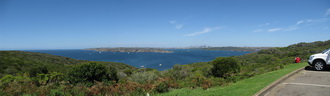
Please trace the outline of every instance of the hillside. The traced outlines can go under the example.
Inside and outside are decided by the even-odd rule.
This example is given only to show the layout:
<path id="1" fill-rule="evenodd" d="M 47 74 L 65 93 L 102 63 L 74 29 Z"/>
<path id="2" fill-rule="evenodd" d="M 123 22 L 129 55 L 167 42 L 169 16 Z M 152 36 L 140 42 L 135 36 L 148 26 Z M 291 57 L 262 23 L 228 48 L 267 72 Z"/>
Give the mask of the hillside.
<path id="1" fill-rule="evenodd" d="M 294 62 L 294 58 L 298 56 L 302 58 L 302 62 L 306 62 L 309 56 L 309 55 L 321 52 L 326 49 L 330 48 L 330 40 L 326 41 L 320 41 L 308 43 L 300 43 L 291 45 L 287 47 L 273 48 L 265 49 L 260 51 L 239 56 L 225 57 L 220 57 L 208 62 L 200 62 L 184 65 L 174 65 L 172 69 L 161 71 L 145 68 L 138 69 L 128 65 L 120 63 L 104 62 L 92 62 L 45 54 L 28 52 L 12 51 L 0 51 L 0 62 L 2 70 L 1 69 L 1 74 L 8 74 L 23 73 L 36 66 L 45 66 L 51 71 L 57 71 L 66 75 L 59 75 L 56 73 L 48 73 L 39 75 L 35 77 L 24 77 L 24 75 L 16 74 L 18 76 L 7 75 L 1 78 L 0 79 L 0 94 L 2 93 L 8 95 L 22 95 L 26 94 L 31 95 L 47 95 L 51 94 L 70 95 L 107 95 L 111 96 L 124 95 L 144 96 L 148 93 L 152 95 L 169 92 L 169 91 L 183 88 L 189 90 L 198 88 L 202 90 L 206 90 L 213 87 L 229 86 L 233 83 L 255 77 L 256 76 L 281 69 L 286 69 L 286 66 L 290 66 Z M 46 75 L 50 77 L 46 79 L 52 83 L 46 83 L 42 76 Z M 55 79 L 50 76 L 62 76 L 62 79 Z M 113 67 L 105 67 L 101 64 L 105 64 Z M 116 68 L 118 72 L 113 72 L 112 68 Z M 98 76 L 104 78 L 104 79 L 99 80 Z M 140 61 L 144 63 L 148 61 Z M 67 71 L 66 70 L 71 67 L 73 67 Z"/>
<path id="2" fill-rule="evenodd" d="M 274 48 L 272 47 L 234 47 L 231 46 L 227 47 L 212 47 L 202 48 L 200 49 L 209 50 L 214 50 L 229 51 L 247 51 L 254 52 L 259 51 L 265 49 Z"/>
<path id="3" fill-rule="evenodd" d="M 86 62 L 90 62 L 88 61 L 82 60 L 78 60 L 70 58 L 41 53 L 28 52 L 18 51 L 0 51 L 0 68 L 3 70 L 0 70 L 0 77 L 4 76 L 4 74 L 10 74 L 14 75 L 18 73 L 22 73 L 26 72 L 30 69 L 33 68 L 42 67 L 46 67 L 49 71 L 64 72 L 71 66 L 74 65 Z M 129 68 L 135 69 L 137 68 L 127 65 L 128 64 L 109 62 L 98 62 L 105 64 L 109 66 L 116 66 L 114 67 L 118 69 L 122 69 Z"/>
<path id="4" fill-rule="evenodd" d="M 330 40 L 326 40 L 328 41 L 319 41 L 307 43 L 305 42 L 290 45 L 290 46 L 286 47 L 270 48 L 261 50 L 257 52 L 247 54 L 239 56 L 233 56 L 233 58 L 236 58 L 238 62 L 241 66 L 241 71 L 240 75 L 245 75 L 252 76 L 258 74 L 260 74 L 279 69 L 281 69 L 284 65 L 294 63 L 294 58 L 296 57 L 300 57 L 302 58 L 302 62 L 306 62 L 309 58 L 309 56 L 313 54 L 322 52 L 323 50 L 328 49 L 330 48 Z M 204 74 L 209 74 L 206 72 L 209 72 L 212 67 L 212 63 L 210 62 L 199 62 L 201 63 L 197 63 L 185 65 L 183 65 L 189 67 L 194 69 L 192 70 L 200 70 L 204 72 Z"/>
<path id="5" fill-rule="evenodd" d="M 257 83 L 265 81 L 260 80 L 259 76 L 267 76 L 267 74 L 274 74 L 262 80 L 270 80 L 268 84 L 272 82 L 273 76 L 279 78 L 284 75 L 276 76 L 282 73 L 276 73 L 285 70 L 292 70 L 292 66 L 296 66 L 295 70 L 304 66 L 308 66 L 307 61 L 310 55 L 321 52 L 326 49 L 330 49 L 330 40 L 325 41 L 319 41 L 307 43 L 305 42 L 289 45 L 291 46 L 276 48 L 272 48 L 261 50 L 257 52 L 252 53 L 240 56 L 233 56 L 237 61 L 240 65 L 240 73 L 236 74 L 233 76 L 226 79 L 220 79 L 212 77 L 211 69 L 215 66 L 210 62 L 202 62 L 184 65 L 182 66 L 184 70 L 179 70 L 179 72 L 187 74 L 191 74 L 194 76 L 202 74 L 202 81 L 208 81 L 210 82 L 209 86 L 214 86 L 213 88 L 209 88 L 205 85 L 200 86 L 201 88 L 192 89 L 188 88 L 183 88 L 172 90 L 171 92 L 159 95 L 161 96 L 172 96 L 180 94 L 185 96 L 194 95 L 199 95 L 204 94 L 213 95 L 217 94 L 218 95 L 232 95 L 235 93 L 239 93 L 240 95 L 253 94 L 258 91 L 267 85 L 259 86 L 263 84 L 257 84 Z M 302 62 L 305 63 L 298 64 L 294 64 L 294 57 L 302 57 Z M 255 81 L 247 82 L 250 80 L 254 80 Z M 173 68 L 174 71 L 178 69 Z M 229 83 L 236 83 L 234 84 L 227 84 Z M 250 85 L 252 84 L 256 84 L 258 85 Z M 251 89 L 254 90 L 251 93 Z M 285 73 L 292 72 L 289 71 Z M 281 69 L 281 71 L 277 70 Z"/>

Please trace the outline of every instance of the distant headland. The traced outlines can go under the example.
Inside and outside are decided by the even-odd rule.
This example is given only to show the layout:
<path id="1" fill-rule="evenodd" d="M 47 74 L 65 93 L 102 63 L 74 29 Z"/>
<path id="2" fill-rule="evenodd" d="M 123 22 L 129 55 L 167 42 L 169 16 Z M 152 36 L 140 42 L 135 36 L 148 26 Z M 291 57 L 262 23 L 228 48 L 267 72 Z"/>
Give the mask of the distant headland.
<path id="1" fill-rule="evenodd" d="M 214 47 L 203 45 L 199 46 L 193 46 L 185 48 L 186 49 L 198 49 L 207 50 L 211 50 L 226 51 L 240 51 L 238 52 L 243 51 L 256 52 L 264 49 L 275 48 L 273 47 L 236 47 L 232 46 L 218 47 Z"/>
<path id="2" fill-rule="evenodd" d="M 170 51 L 164 50 L 160 48 L 135 48 L 123 47 L 120 47 L 116 48 L 89 48 L 85 50 L 91 50 L 103 52 L 147 52 L 162 53 L 173 53 L 173 51 Z"/>
<path id="3" fill-rule="evenodd" d="M 201 48 L 199 49 L 210 50 L 214 50 L 229 51 L 245 51 L 256 52 L 264 49 L 275 48 L 273 47 L 234 47 L 228 46 L 230 47 L 215 47 Z"/>

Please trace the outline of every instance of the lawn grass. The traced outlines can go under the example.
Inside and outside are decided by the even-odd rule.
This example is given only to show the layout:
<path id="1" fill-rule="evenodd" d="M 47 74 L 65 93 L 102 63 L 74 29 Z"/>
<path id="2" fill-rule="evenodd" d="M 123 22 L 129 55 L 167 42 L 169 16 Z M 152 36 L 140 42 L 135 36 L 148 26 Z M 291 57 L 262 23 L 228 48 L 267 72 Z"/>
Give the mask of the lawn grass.
<path id="1" fill-rule="evenodd" d="M 206 90 L 204 90 L 201 88 L 191 89 L 187 88 L 177 89 L 172 90 L 169 92 L 161 94 L 156 94 L 159 96 L 250 96 L 256 93 L 263 88 L 285 75 L 295 70 L 309 65 L 306 63 L 300 63 L 298 64 L 290 64 L 285 66 L 285 68 L 278 70 L 259 75 L 240 81 L 239 81 L 236 83 L 231 84 L 227 86 L 221 86 L 210 88 Z"/>

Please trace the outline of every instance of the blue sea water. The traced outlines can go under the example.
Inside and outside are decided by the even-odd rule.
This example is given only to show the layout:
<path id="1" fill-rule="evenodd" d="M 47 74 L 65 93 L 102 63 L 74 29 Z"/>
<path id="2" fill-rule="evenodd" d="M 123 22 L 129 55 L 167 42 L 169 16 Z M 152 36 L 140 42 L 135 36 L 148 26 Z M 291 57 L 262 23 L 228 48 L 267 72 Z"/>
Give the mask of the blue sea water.
<path id="1" fill-rule="evenodd" d="M 204 50 L 182 49 L 168 49 L 166 50 L 173 51 L 173 53 L 153 53 L 149 52 L 145 53 L 127 52 L 101 52 L 90 50 L 25 50 L 23 51 L 36 52 L 45 53 L 55 55 L 67 57 L 82 60 L 100 61 L 117 62 L 124 63 L 139 68 L 143 66 L 147 68 L 154 68 L 160 70 L 162 70 L 171 69 L 173 65 L 178 64 L 189 64 L 199 62 L 207 62 L 212 60 L 216 58 L 217 57 L 223 57 L 234 56 L 243 55 L 251 52 L 247 52 L 225 51 L 216 51 Z"/>

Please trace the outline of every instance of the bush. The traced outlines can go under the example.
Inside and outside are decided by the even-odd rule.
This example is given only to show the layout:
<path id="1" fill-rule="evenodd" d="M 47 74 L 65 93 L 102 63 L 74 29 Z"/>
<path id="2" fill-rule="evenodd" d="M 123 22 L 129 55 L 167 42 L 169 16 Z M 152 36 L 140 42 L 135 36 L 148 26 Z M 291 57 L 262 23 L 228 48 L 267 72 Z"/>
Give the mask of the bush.
<path id="1" fill-rule="evenodd" d="M 93 62 L 87 62 L 89 63 L 85 63 L 75 66 L 71 69 L 69 71 L 67 75 L 67 78 L 69 82 L 73 84 L 82 83 L 86 85 L 90 86 L 94 84 L 94 81 L 98 81 L 100 82 L 105 81 L 116 80 L 116 81 L 118 80 L 116 75 L 116 71 L 112 68 L 109 68 L 109 69 L 103 64 L 101 64 Z"/>
<path id="2" fill-rule="evenodd" d="M 166 84 L 162 82 L 163 83 L 159 83 L 156 87 L 157 88 L 155 88 L 157 92 L 162 93 L 170 91 L 169 90 L 169 86 Z"/>
<path id="3" fill-rule="evenodd" d="M 130 78 L 129 79 L 129 80 L 142 84 L 149 83 L 153 83 L 158 77 L 158 75 L 154 72 L 137 72 L 139 73 L 132 74 Z"/>
<path id="4" fill-rule="evenodd" d="M 175 78 L 177 80 L 181 80 L 191 76 L 192 74 L 191 75 L 192 69 L 190 66 L 185 66 L 177 64 L 173 66 L 173 70 L 170 71 L 171 77 Z"/>
<path id="5" fill-rule="evenodd" d="M 240 67 L 237 62 L 237 60 L 232 57 L 219 57 L 212 61 L 213 64 L 213 68 L 211 69 L 212 73 L 215 77 L 221 77 L 225 78 L 230 77 L 234 74 L 238 73 L 240 71 Z"/>
<path id="6" fill-rule="evenodd" d="M 36 66 L 38 67 L 34 67 L 30 69 L 29 68 L 29 73 L 30 77 L 37 77 L 37 74 L 47 74 L 48 73 L 48 69 L 44 66 Z"/>
<path id="7" fill-rule="evenodd" d="M 55 89 L 51 89 L 50 92 L 50 96 L 65 96 L 64 92 L 63 92 L 60 90 Z"/>
<path id="8" fill-rule="evenodd" d="M 190 77 L 186 79 L 191 82 L 189 85 L 189 87 L 195 88 L 198 87 L 204 87 L 202 85 L 204 84 L 204 80 L 208 79 L 204 76 L 203 75 L 200 71 L 198 72 L 196 72 Z"/>

